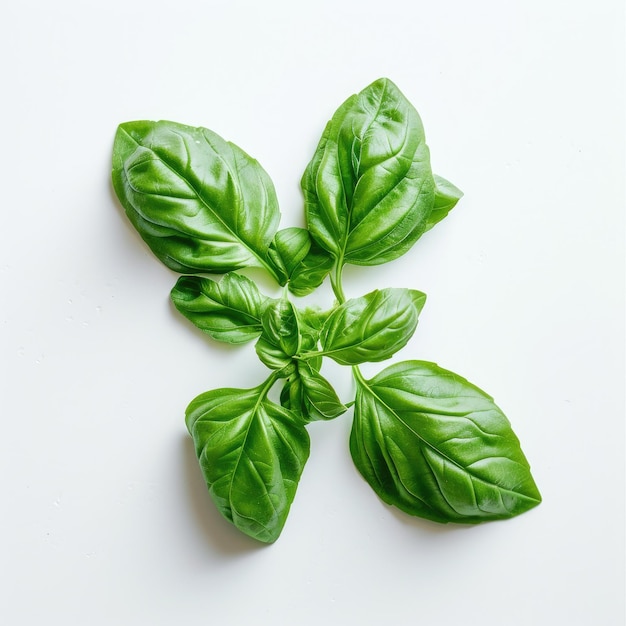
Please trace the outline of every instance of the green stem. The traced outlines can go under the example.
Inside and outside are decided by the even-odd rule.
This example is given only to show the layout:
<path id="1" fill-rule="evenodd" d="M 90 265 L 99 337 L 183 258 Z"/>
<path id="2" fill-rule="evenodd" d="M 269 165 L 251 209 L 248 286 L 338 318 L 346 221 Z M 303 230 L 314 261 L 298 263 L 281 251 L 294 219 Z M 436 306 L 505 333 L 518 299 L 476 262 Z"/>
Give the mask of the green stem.
<path id="1" fill-rule="evenodd" d="M 346 301 L 342 283 L 343 257 L 343 253 L 337 260 L 330 276 L 331 284 L 334 293 L 340 305 Z M 357 365 L 353 365 L 352 368 L 353 375 L 356 381 L 366 386 L 367 385 L 366 381 Z M 323 355 L 323 352 L 319 352 L 318 355 Z"/>
<path id="2" fill-rule="evenodd" d="M 330 275 L 331 285 L 334 293 L 339 303 L 339 304 L 343 304 L 346 300 L 343 288 L 342 281 L 343 259 L 343 255 L 337 259 L 334 268 Z"/>
<path id="3" fill-rule="evenodd" d="M 276 381 L 280 379 L 279 371 L 272 371 L 272 372 L 265 381 L 262 385 L 262 388 L 259 397 L 260 401 L 264 400 L 267 396 L 269 392 L 272 387 L 276 382 Z"/>
<path id="4" fill-rule="evenodd" d="M 352 368 L 353 375 L 356 381 L 360 383 L 361 385 L 366 386 L 367 386 L 367 382 L 363 376 L 358 366 L 354 365 Z"/>

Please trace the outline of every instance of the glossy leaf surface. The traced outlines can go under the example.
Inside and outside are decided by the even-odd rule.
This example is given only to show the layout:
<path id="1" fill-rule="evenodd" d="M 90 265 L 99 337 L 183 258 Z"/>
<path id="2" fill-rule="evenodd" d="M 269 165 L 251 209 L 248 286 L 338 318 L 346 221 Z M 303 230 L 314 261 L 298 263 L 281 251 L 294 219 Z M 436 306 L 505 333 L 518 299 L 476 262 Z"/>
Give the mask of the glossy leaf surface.
<path id="1" fill-rule="evenodd" d="M 170 295 L 177 310 L 199 328 L 216 340 L 233 344 L 240 344 L 258 338 L 262 331 L 261 315 L 266 299 L 259 291 L 254 282 L 244 276 L 232 272 L 227 274 L 218 282 L 207 278 L 195 276 L 184 276 L 179 278 Z"/>
<path id="2" fill-rule="evenodd" d="M 435 186 L 435 197 L 433 209 L 428 218 L 426 229 L 427 231 L 447 216 L 450 211 L 454 208 L 464 193 L 454 185 L 442 177 L 434 174 Z"/>
<path id="3" fill-rule="evenodd" d="M 170 294 L 177 311 L 214 339 L 237 345 L 254 340 L 257 356 L 272 371 L 265 383 L 252 389 L 221 388 L 203 393 L 190 403 L 185 418 L 208 490 L 221 513 L 243 532 L 262 542 L 274 542 L 282 531 L 309 453 L 309 438 L 305 427 L 314 420 L 332 420 L 355 405 L 349 448 L 356 467 L 382 500 L 409 513 L 439 522 L 475 523 L 516 516 L 542 501 L 526 459 L 508 421 L 491 397 L 458 375 L 425 361 L 407 361 L 393 365 L 367 381 L 357 365 L 388 359 L 404 347 L 414 333 L 426 295 L 413 289 L 382 289 L 346 301 L 342 280 L 344 264 L 374 265 L 397 259 L 456 206 L 463 193 L 446 179 L 433 174 L 420 116 L 392 81 L 382 78 L 345 100 L 328 123 L 301 180 L 307 227 L 278 228 L 280 216 L 273 184 L 257 161 L 210 130 L 169 122 L 136 121 L 119 125 L 114 141 L 112 177 L 114 189 L 131 222 L 159 259 L 173 270 L 184 273 Z M 333 386 L 321 373 L 324 356 L 353 368 L 357 399 L 343 404 Z M 305 297 L 328 277 L 336 302 L 327 310 L 294 307 L 288 293 Z M 235 271 L 250 266 L 265 268 L 284 289 L 281 299 L 266 298 L 251 280 Z M 277 382 L 282 386 L 279 405 L 267 396 Z M 219 282 L 196 275 L 226 274 Z"/>
<path id="4" fill-rule="evenodd" d="M 289 366 L 292 362 L 292 357 L 286 354 L 277 341 L 272 337 L 262 334 L 255 345 L 255 350 L 257 355 L 261 362 L 269 368 L 275 370 L 282 370 Z"/>
<path id="5" fill-rule="evenodd" d="M 299 361 L 293 375 L 286 381 L 281 394 L 281 404 L 300 414 L 306 422 L 317 420 L 328 420 L 333 419 L 344 413 L 348 409 L 340 400 L 335 390 L 327 379 L 316 369 L 307 362 Z"/>
<path id="6" fill-rule="evenodd" d="M 404 347 L 413 334 L 417 325 L 419 314 L 425 303 L 426 295 L 416 290 L 397 288 L 390 288 L 374 291 L 362 297 L 351 299 L 338 307 L 330 314 L 320 334 L 320 340 L 323 355 L 328 356 L 343 365 L 354 365 L 370 361 L 375 362 L 387 359 Z"/>
<path id="7" fill-rule="evenodd" d="M 263 332 L 255 346 L 258 357 L 268 367 L 275 370 L 281 370 L 290 364 L 294 355 L 298 352 L 302 339 L 297 311 L 291 302 L 284 297 L 279 300 L 271 301 L 265 308 L 261 317 Z"/>
<path id="8" fill-rule="evenodd" d="M 434 182 L 422 124 L 418 113 L 394 84 L 387 79 L 379 79 L 358 94 L 351 97 L 340 107 L 326 127 L 313 158 L 306 169 L 301 182 L 305 198 L 305 209 L 308 227 L 319 245 L 341 262 L 365 265 L 379 264 L 397 258 L 408 250 L 425 230 L 434 202 Z"/>
<path id="9" fill-rule="evenodd" d="M 390 366 L 369 381 L 358 381 L 350 450 L 357 468 L 381 499 L 411 514 L 440 522 L 475 523 L 512 517 L 539 505 L 541 498 L 531 474 L 529 465 L 508 420 L 489 396 L 463 378 L 432 363 L 420 361 L 407 361 Z"/>
<path id="10" fill-rule="evenodd" d="M 258 162 L 232 143 L 226 141 L 210 130 L 164 121 L 136 121 L 119 125 L 114 144 L 112 180 L 116 193 L 130 220 L 157 257 L 170 268 L 181 273 L 223 273 L 248 266 L 268 266 L 267 253 L 277 228 L 280 217 L 273 183 Z"/>
<path id="11" fill-rule="evenodd" d="M 186 424 L 192 436 L 202 472 L 211 496 L 221 513 L 243 532 L 263 542 L 274 542 L 280 535 L 296 492 L 297 485 L 309 454 L 309 437 L 302 423 L 288 410 L 268 400 L 261 385 L 254 389 L 218 389 L 204 393 L 191 402 L 186 412 Z"/>
<path id="12" fill-rule="evenodd" d="M 270 246 L 269 255 L 272 262 L 277 269 L 281 277 L 281 284 L 285 284 L 290 278 L 296 268 L 308 254 L 311 246 L 311 238 L 308 230 L 296 227 L 290 227 L 277 232 Z"/>
<path id="13" fill-rule="evenodd" d="M 286 355 L 291 357 L 298 352 L 300 345 L 300 326 L 296 309 L 290 301 L 285 298 L 271 302 L 265 309 L 261 319 L 263 328 L 268 338 L 271 338 L 276 344 Z"/>
<path id="14" fill-rule="evenodd" d="M 333 257 L 313 240 L 307 229 L 293 227 L 278 231 L 270 247 L 269 254 L 270 259 L 282 284 L 288 283 L 289 290 L 297 296 L 305 296 L 321 285 L 323 281 L 332 268 L 334 263 Z"/>
<path id="15" fill-rule="evenodd" d="M 297 296 L 306 296 L 320 286 L 333 267 L 334 263 L 333 257 L 325 250 L 318 245 L 315 241 L 311 241 L 311 245 L 307 254 L 293 270 L 289 280 L 289 290 Z"/>

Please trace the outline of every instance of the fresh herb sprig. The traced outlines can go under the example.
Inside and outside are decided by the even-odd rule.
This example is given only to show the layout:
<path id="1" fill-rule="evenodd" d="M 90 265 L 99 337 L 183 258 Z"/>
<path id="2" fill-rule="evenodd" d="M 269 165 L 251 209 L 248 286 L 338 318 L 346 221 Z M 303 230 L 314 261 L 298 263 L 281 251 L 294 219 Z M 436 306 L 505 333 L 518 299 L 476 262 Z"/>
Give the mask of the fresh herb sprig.
<path id="1" fill-rule="evenodd" d="M 415 330 L 426 295 L 413 289 L 388 288 L 347 300 L 341 275 L 345 264 L 371 266 L 397 259 L 454 207 L 463 194 L 448 181 L 432 173 L 422 123 L 416 110 L 389 79 L 380 79 L 346 100 L 328 123 L 301 182 L 307 228 L 279 228 L 280 216 L 273 182 L 255 159 L 211 131 L 170 122 L 137 121 L 120 124 L 114 141 L 112 181 L 118 197 L 134 227 L 156 255 L 167 267 L 182 274 L 170 294 L 177 311 L 215 340 L 237 345 L 254 341 L 257 355 L 270 371 L 265 381 L 251 389 L 223 388 L 205 392 L 190 402 L 185 417 L 208 489 L 220 512 L 243 532 L 263 542 L 274 542 L 282 531 L 310 450 L 307 423 L 335 418 L 354 405 L 349 449 L 357 469 L 383 501 L 416 516 L 439 522 L 475 523 L 513 517 L 537 505 L 542 500 L 512 426 L 491 397 L 463 378 L 430 362 L 411 360 L 393 364 L 367 380 L 358 365 L 388 359 L 407 344 Z M 324 357 L 352 369 L 357 394 L 345 404 L 321 371 Z M 305 296 L 329 278 L 337 302 L 329 311 L 297 307 L 289 296 Z M 266 297 L 252 280 L 236 271 L 247 267 L 262 267 L 284 288 L 281 298 Z M 270 399 L 269 390 L 280 384 L 279 402 Z M 225 274 L 219 281 L 205 275 Z"/>

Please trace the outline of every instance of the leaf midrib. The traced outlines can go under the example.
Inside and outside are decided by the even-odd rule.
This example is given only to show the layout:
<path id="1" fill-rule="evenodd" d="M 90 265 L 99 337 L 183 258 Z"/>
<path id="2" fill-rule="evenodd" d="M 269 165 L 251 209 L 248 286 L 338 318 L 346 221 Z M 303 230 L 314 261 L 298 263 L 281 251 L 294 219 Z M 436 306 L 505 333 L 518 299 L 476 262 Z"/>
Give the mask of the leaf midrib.
<path id="1" fill-rule="evenodd" d="M 504 493 L 511 494 L 517 497 L 523 498 L 529 501 L 534 501 L 536 500 L 525 494 L 520 493 L 488 481 L 481 477 L 476 475 L 467 468 L 447 455 L 436 447 L 417 432 L 391 407 L 367 384 L 367 381 L 360 380 L 356 383 L 368 391 L 375 399 L 391 413 L 395 416 L 398 421 L 428 448 L 459 469 L 467 473 L 474 479 L 485 485 L 494 486 L 500 491 Z M 377 420 L 379 424 L 379 429 L 382 434 L 382 428 L 379 420 Z"/>
<path id="2" fill-rule="evenodd" d="M 153 148 L 141 144 L 124 129 L 123 130 L 126 134 L 135 144 L 148 150 L 154 155 L 155 159 L 161 162 L 174 174 L 183 180 L 194 193 L 196 198 L 211 214 L 215 216 L 224 229 L 232 238 L 234 243 L 239 243 L 251 253 L 259 262 L 262 267 L 268 267 L 263 258 L 225 222 L 217 211 L 207 203 L 203 197 L 199 194 L 196 186 L 191 183 L 188 178 L 176 170 L 166 159 L 155 152 Z M 214 147 L 206 136 L 202 132 L 202 137 L 211 148 L 216 156 L 223 164 L 229 173 L 231 177 L 238 181 L 238 178 L 233 178 L 233 172 L 227 162 Z M 171 226 L 161 224 L 141 213 L 142 217 L 156 226 L 171 228 Z M 143 195 L 150 195 L 134 187 L 127 176 L 125 177 L 132 190 Z M 177 130 L 170 131 L 181 138 L 187 151 L 185 139 Z M 200 236 L 198 239 L 205 241 L 211 240 Z M 123 172 L 127 171 L 125 162 L 123 165 Z M 227 142 L 230 147 L 233 145 Z M 266 199 L 268 194 L 264 194 Z"/>

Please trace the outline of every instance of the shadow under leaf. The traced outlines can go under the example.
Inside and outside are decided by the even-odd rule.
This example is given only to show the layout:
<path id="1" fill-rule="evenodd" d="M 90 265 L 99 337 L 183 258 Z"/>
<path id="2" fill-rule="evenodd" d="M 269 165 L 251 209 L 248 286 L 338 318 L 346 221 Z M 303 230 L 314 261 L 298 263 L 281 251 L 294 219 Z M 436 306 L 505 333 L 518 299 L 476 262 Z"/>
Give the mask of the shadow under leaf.
<path id="1" fill-rule="evenodd" d="M 201 473 L 192 440 L 187 434 L 181 441 L 181 449 L 184 467 L 185 485 L 191 511 L 199 529 L 207 542 L 213 546 L 215 550 L 225 556 L 235 556 L 239 554 L 256 551 L 267 547 L 267 545 L 251 538 L 241 532 L 222 516 L 212 501 Z"/>

